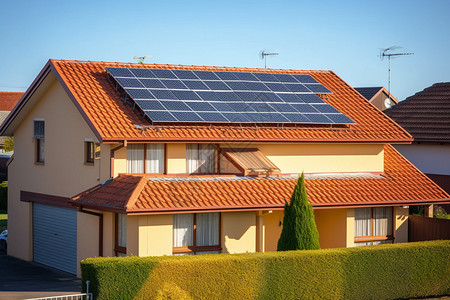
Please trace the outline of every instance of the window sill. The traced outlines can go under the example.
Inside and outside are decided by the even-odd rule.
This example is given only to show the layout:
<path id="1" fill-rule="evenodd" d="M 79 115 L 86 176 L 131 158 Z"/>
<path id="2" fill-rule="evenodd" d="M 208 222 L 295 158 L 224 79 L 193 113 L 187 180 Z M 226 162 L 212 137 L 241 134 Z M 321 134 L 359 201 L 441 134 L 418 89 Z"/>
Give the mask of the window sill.
<path id="1" fill-rule="evenodd" d="M 364 242 L 382 241 L 390 240 L 394 240 L 394 237 L 392 236 L 368 236 L 364 237 L 355 237 L 354 241 L 355 243 Z"/>
<path id="2" fill-rule="evenodd" d="M 216 251 L 221 252 L 222 250 L 223 249 L 219 246 L 215 245 L 216 246 L 201 246 L 193 247 L 195 246 L 179 247 L 173 247 L 173 254 L 183 253 L 202 252 Z"/>
<path id="3" fill-rule="evenodd" d="M 33 164 L 38 165 L 43 165 L 41 166 L 45 165 L 45 162 L 36 162 Z"/>
<path id="4" fill-rule="evenodd" d="M 94 166 L 94 162 L 84 162 L 84 165 L 87 166 Z"/>

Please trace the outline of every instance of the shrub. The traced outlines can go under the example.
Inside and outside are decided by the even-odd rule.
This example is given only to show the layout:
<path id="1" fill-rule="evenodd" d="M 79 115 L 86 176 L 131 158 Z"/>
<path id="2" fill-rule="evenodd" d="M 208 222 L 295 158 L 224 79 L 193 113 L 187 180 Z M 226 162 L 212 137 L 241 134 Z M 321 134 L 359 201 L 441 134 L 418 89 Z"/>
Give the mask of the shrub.
<path id="1" fill-rule="evenodd" d="M 386 299 L 420 297 L 443 295 L 450 294 L 450 240 L 336 249 L 237 254 L 224 254 L 174 257 L 170 256 L 159 257 L 91 258 L 81 261 L 82 281 L 90 280 L 90 287 L 96 298 L 101 299 L 284 299 L 322 298 L 327 299 Z"/>
<path id="2" fill-rule="evenodd" d="M 292 195 L 290 203 L 285 202 L 284 211 L 283 228 L 278 242 L 277 249 L 279 251 L 294 250 L 307 250 L 320 249 L 318 231 L 315 222 L 312 206 L 308 200 L 304 180 L 304 176 L 303 172 L 300 178 L 299 178 Z"/>

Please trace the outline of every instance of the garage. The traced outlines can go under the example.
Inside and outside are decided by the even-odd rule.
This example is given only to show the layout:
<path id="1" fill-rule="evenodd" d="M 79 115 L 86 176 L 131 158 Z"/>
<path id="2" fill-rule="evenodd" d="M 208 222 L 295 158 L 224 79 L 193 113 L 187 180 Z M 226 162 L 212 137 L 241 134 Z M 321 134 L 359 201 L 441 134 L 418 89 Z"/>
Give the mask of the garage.
<path id="1" fill-rule="evenodd" d="M 77 210 L 73 209 L 46 205 L 37 203 L 33 203 L 33 253 L 34 261 L 69 273 L 76 274 L 77 270 Z"/>

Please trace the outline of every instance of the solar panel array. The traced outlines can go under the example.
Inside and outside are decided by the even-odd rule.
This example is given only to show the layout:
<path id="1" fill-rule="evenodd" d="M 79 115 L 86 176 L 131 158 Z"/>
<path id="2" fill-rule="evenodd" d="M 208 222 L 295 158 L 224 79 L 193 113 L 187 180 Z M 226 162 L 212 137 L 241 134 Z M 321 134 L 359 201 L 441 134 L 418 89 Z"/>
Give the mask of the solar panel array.
<path id="1" fill-rule="evenodd" d="M 352 120 L 318 97 L 315 93 L 332 93 L 326 88 L 309 75 L 297 74 L 284 74 L 249 72 L 200 71 L 165 69 L 119 68 L 106 67 L 109 73 L 153 122 L 253 123 L 288 123 L 333 124 L 353 124 Z"/>

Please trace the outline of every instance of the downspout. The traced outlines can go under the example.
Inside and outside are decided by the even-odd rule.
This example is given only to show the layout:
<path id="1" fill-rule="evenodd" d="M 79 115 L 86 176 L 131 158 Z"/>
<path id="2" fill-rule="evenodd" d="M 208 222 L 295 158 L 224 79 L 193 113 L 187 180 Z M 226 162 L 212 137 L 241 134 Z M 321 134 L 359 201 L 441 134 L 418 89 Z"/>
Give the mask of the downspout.
<path id="1" fill-rule="evenodd" d="M 89 211 L 84 210 L 82 206 L 80 206 L 79 211 L 79 212 L 88 214 L 93 215 L 99 217 L 99 250 L 98 248 L 99 256 L 102 257 L 103 255 L 103 214 L 101 213 L 97 213 Z"/>
<path id="2" fill-rule="evenodd" d="M 114 148 L 110 151 L 110 178 L 114 178 L 114 160 L 115 152 L 126 146 L 126 139 L 121 146 L 120 144 L 118 147 Z"/>

